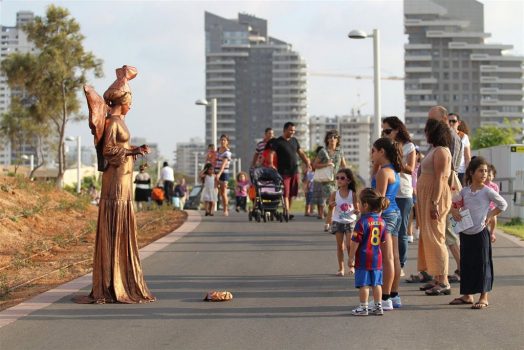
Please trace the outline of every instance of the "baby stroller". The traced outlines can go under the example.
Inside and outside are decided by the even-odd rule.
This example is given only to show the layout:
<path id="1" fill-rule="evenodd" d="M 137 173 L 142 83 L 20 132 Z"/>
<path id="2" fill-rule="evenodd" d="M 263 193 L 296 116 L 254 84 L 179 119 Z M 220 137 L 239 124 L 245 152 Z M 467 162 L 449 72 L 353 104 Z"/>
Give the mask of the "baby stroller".
<path id="1" fill-rule="evenodd" d="M 251 198 L 254 207 L 248 212 L 250 222 L 254 219 L 259 223 L 262 219 L 264 222 L 276 220 L 281 222 L 289 220 L 289 216 L 284 212 L 283 191 L 283 180 L 279 173 L 274 168 L 261 167 L 251 169 L 250 174 L 251 180 L 254 190 L 254 198 Z"/>

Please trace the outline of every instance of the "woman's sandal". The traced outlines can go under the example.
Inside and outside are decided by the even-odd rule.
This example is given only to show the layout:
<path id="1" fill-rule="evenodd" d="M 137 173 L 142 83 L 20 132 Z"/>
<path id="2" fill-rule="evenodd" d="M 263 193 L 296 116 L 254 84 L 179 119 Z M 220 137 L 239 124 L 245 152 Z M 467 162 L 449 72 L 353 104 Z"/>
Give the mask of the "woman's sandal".
<path id="1" fill-rule="evenodd" d="M 419 290 L 424 291 L 431 289 L 437 286 L 438 285 L 436 281 L 432 281 L 427 283 L 426 284 L 419 288 Z"/>
<path id="2" fill-rule="evenodd" d="M 450 303 L 449 301 L 449 305 L 460 305 L 473 304 L 473 302 L 471 301 L 467 301 L 465 300 L 461 297 L 453 299 Z"/>
<path id="3" fill-rule="evenodd" d="M 482 302 L 477 302 L 471 306 L 471 310 L 472 309 L 478 310 L 487 308 L 489 305 L 488 303 Z"/>
<path id="4" fill-rule="evenodd" d="M 410 275 L 410 278 L 405 280 L 408 283 L 424 283 L 432 281 L 432 276 L 430 276 L 427 272 L 423 271 L 422 271 L 418 274 L 414 275 Z"/>
<path id="5" fill-rule="evenodd" d="M 342 270 L 340 271 L 339 271 L 334 275 L 339 276 L 344 276 L 345 272 Z"/>
<path id="6" fill-rule="evenodd" d="M 439 283 L 432 288 L 425 291 L 425 294 L 429 296 L 448 295 L 452 294 L 451 293 L 451 287 L 450 285 L 446 285 L 448 286 Z"/>
<path id="7" fill-rule="evenodd" d="M 455 270 L 454 273 L 454 275 L 449 275 L 448 278 L 449 282 L 452 283 L 459 283 L 460 281 L 460 272 L 459 270 Z"/>

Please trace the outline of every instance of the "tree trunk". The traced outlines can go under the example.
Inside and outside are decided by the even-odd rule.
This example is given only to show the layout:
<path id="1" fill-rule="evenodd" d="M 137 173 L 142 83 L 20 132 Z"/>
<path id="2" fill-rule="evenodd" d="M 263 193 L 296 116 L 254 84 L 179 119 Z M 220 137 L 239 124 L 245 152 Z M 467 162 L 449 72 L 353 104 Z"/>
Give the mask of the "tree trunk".
<path id="1" fill-rule="evenodd" d="M 63 188 L 63 179 L 65 171 L 65 148 L 64 150 L 65 129 L 67 117 L 66 93 L 65 88 L 65 81 L 62 81 L 62 91 L 61 89 L 62 95 L 62 118 L 61 125 L 58 126 L 59 130 L 59 140 L 58 163 L 59 161 L 58 168 L 58 172 L 56 182 L 57 187 Z"/>

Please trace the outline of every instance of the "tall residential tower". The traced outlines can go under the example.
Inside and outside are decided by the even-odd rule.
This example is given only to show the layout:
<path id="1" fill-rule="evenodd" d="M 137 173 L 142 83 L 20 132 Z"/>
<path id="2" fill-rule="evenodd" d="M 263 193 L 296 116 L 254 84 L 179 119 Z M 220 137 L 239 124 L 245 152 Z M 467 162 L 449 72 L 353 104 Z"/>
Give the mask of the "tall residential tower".
<path id="1" fill-rule="evenodd" d="M 217 140 L 222 133 L 229 134 L 233 155 L 242 159 L 243 168 L 248 167 L 251 162 L 257 140 L 261 139 L 265 128 L 272 127 L 275 131 L 276 135 L 280 135 L 285 122 L 290 121 L 296 124 L 297 131 L 295 135 L 304 148 L 308 143 L 308 126 L 306 96 L 306 64 L 297 52 L 293 51 L 290 43 L 268 36 L 267 21 L 247 14 L 239 14 L 237 19 L 227 19 L 205 12 L 206 54 L 206 99 L 217 98 Z M 211 111 L 206 111 L 206 144 L 211 142 Z"/>
<path id="2" fill-rule="evenodd" d="M 415 134 L 415 141 L 420 143 L 424 139 L 423 130 L 429 107 L 439 104 L 445 106 L 449 111 L 458 113 L 472 129 L 487 125 L 505 126 L 504 119 L 508 119 L 514 126 L 522 127 L 524 100 L 523 57 L 507 55 L 503 51 L 512 49 L 513 45 L 495 44 L 488 44 L 483 41 L 491 35 L 484 32 L 483 4 L 474 0 L 404 0 L 404 26 L 410 42 L 405 45 L 405 118 L 408 129 Z"/>

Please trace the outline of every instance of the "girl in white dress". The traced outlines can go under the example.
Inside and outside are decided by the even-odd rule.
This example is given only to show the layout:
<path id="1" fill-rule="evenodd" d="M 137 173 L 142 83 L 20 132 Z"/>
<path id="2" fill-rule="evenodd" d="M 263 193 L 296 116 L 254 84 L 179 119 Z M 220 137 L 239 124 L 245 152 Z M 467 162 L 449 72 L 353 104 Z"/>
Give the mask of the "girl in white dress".
<path id="1" fill-rule="evenodd" d="M 357 200 L 356 189 L 356 183 L 355 178 L 352 172 L 349 168 L 342 168 L 337 172 L 335 177 L 338 190 L 331 193 L 330 197 L 328 201 L 329 207 L 327 222 L 331 222 L 331 233 L 336 235 L 338 268 L 337 276 L 344 276 L 344 240 L 349 254 L 349 246 L 352 234 L 355 226 L 355 222 L 360 211 L 359 204 Z"/>
<path id="2" fill-rule="evenodd" d="M 207 163 L 204 167 L 200 174 L 200 177 L 203 184 L 202 199 L 205 204 L 205 216 L 214 216 L 213 212 L 215 207 L 215 203 L 217 200 L 217 179 L 213 169 L 213 165 L 211 163 Z"/>

